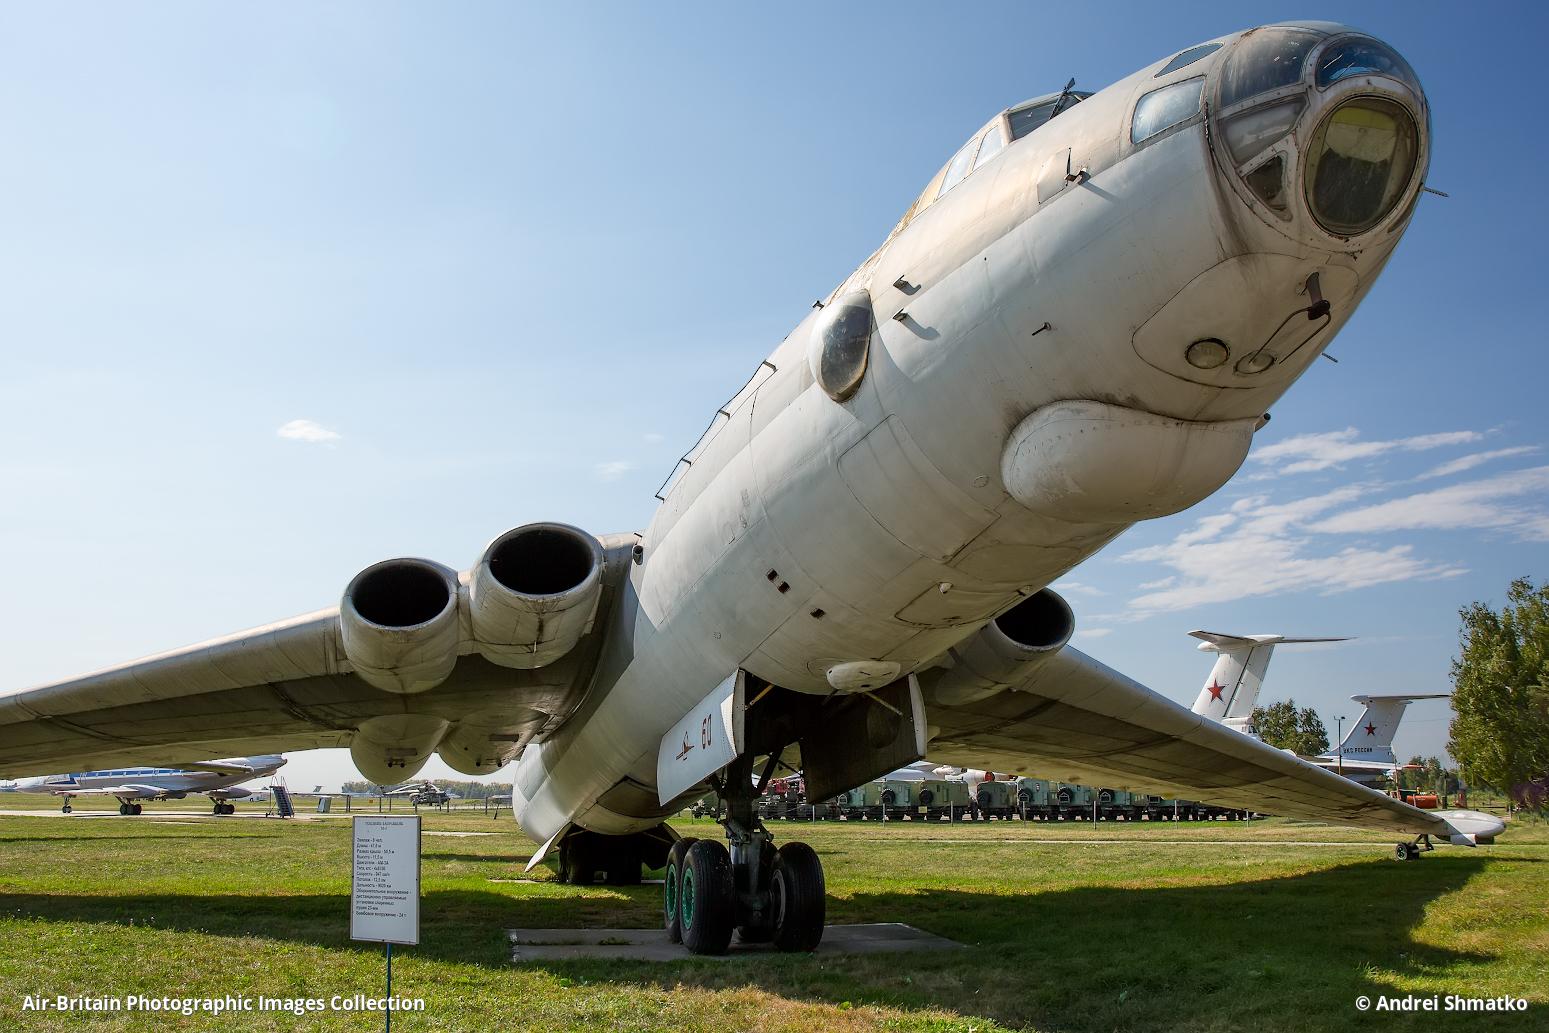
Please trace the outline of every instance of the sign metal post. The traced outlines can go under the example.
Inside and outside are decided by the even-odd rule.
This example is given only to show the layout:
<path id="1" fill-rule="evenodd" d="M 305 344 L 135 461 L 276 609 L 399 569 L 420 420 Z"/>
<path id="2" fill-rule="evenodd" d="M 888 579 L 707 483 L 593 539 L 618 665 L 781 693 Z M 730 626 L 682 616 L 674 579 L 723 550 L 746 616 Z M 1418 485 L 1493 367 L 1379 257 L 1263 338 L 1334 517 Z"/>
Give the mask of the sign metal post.
<path id="1" fill-rule="evenodd" d="M 353 817 L 351 915 L 350 936 L 353 940 L 384 943 L 386 954 L 386 988 L 385 1029 L 390 1033 L 392 1005 L 392 945 L 416 945 L 419 941 L 421 819 L 418 815 L 406 816 L 357 815 Z"/>

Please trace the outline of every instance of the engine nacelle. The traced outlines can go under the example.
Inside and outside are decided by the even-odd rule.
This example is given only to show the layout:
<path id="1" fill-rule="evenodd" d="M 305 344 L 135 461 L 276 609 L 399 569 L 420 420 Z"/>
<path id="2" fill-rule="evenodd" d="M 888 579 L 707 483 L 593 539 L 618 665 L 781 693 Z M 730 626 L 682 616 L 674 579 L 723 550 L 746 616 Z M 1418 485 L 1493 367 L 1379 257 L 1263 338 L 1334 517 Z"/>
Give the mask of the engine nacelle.
<path id="1" fill-rule="evenodd" d="M 497 743 L 491 740 L 490 728 L 478 725 L 460 724 L 448 733 L 437 748 L 437 754 L 443 762 L 459 773 L 472 776 L 487 775 L 497 772 L 506 764 L 509 753 L 514 752 L 513 743 Z"/>
<path id="2" fill-rule="evenodd" d="M 1056 653 L 1067 644 L 1074 630 L 1074 617 L 1069 605 L 1056 593 L 1046 588 L 1026 599 L 985 626 L 978 634 L 950 651 L 955 664 L 938 679 L 930 691 L 930 701 L 948 706 L 964 704 L 989 697 L 1023 681 L 1037 665 Z"/>
<path id="3" fill-rule="evenodd" d="M 383 561 L 361 571 L 347 586 L 338 611 L 343 649 L 356 674 L 376 688 L 408 695 L 433 688 L 445 681 L 455 666 L 459 651 L 458 584 L 456 572 L 427 560 L 408 558 Z"/>
<path id="4" fill-rule="evenodd" d="M 366 719 L 360 722 L 350 744 L 352 761 L 362 776 L 378 785 L 386 785 L 411 779 L 419 772 L 446 735 L 450 727 L 449 721 L 429 715 L 397 714 Z"/>
<path id="5" fill-rule="evenodd" d="M 556 523 L 537 523 L 522 526 L 500 536 L 488 547 L 471 574 L 469 590 L 470 623 L 475 647 L 488 660 L 506 667 L 524 669 L 543 667 L 569 652 L 591 626 L 601 595 L 604 553 L 598 540 L 573 526 Z"/>

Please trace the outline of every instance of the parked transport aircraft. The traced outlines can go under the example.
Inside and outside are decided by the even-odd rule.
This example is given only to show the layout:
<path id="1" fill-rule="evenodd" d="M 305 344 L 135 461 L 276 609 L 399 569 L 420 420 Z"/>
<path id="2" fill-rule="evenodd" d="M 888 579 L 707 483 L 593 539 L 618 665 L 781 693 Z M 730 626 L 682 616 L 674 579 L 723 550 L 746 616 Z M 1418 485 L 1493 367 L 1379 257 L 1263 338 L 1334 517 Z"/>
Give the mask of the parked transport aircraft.
<path id="1" fill-rule="evenodd" d="M 1164 57 L 1094 95 L 1066 89 L 997 112 L 944 164 L 876 252 L 813 309 L 726 404 L 659 493 L 662 503 L 643 532 L 595 536 L 559 523 L 531 523 L 499 535 L 467 572 L 408 557 L 361 570 L 335 607 L 0 699 L 0 772 L 49 764 L 129 764 L 166 750 L 348 748 L 364 777 L 383 783 L 412 777 L 434 752 L 460 773 L 488 774 L 515 760 L 513 808 L 541 858 L 557 847 L 562 878 L 639 880 L 642 862 L 665 865 L 664 925 L 693 952 L 724 952 L 732 935 L 808 951 L 823 935 L 824 881 L 817 853 L 799 842 L 776 847 L 753 811 L 757 789 L 783 767 L 802 770 L 811 799 L 824 799 L 917 759 L 1100 785 L 1118 784 L 1245 809 L 1391 829 L 1410 858 L 1420 837 L 1488 843 L 1504 826 L 1489 814 L 1415 809 L 1196 715 L 1071 647 L 1072 609 L 1047 587 L 1137 521 L 1179 512 L 1209 496 L 1236 472 L 1270 406 L 1314 364 L 1372 286 L 1412 218 L 1430 157 L 1429 105 L 1413 70 L 1385 44 L 1339 25 L 1298 22 L 1232 34 Z M 679 840 L 663 821 L 709 786 L 726 797 L 729 842 Z"/>
<path id="2" fill-rule="evenodd" d="M 203 794 L 211 798 L 214 814 L 235 814 L 234 800 L 255 798 L 264 791 L 244 788 L 237 784 L 276 773 L 287 761 L 283 756 L 269 755 L 204 761 L 177 767 L 129 767 L 24 778 L 15 782 L 14 791 L 51 794 L 62 799 L 62 812 L 71 814 L 73 798 L 80 796 L 110 796 L 118 799 L 120 815 L 140 815 L 144 801 L 182 799 L 191 793 Z"/>
<path id="3" fill-rule="evenodd" d="M 1347 777 L 1364 784 L 1381 785 L 1394 776 L 1400 764 L 1391 747 L 1400 722 L 1410 703 L 1418 700 L 1449 699 L 1451 694 L 1435 694 L 1356 695 L 1350 698 L 1363 706 L 1362 712 L 1345 733 L 1341 743 L 1334 750 L 1307 759 L 1320 766 L 1337 771 Z"/>
<path id="4" fill-rule="evenodd" d="M 1204 631 L 1193 631 L 1188 634 L 1202 640 L 1199 650 L 1220 654 L 1192 709 L 1238 731 L 1257 737 L 1252 721 L 1274 646 L 1283 644 L 1348 641 L 1344 638 L 1294 638 L 1278 635 L 1236 636 Z M 1345 734 L 1339 747 L 1329 752 L 1304 759 L 1364 784 L 1379 786 L 1394 776 L 1398 763 L 1391 746 L 1408 703 L 1418 700 L 1450 698 L 1449 694 L 1435 694 L 1357 695 L 1350 698 L 1364 707 L 1362 713 Z"/>
<path id="5" fill-rule="evenodd" d="M 1208 678 L 1192 708 L 1193 712 L 1210 718 L 1238 731 L 1253 734 L 1252 719 L 1274 649 L 1279 644 L 1345 642 L 1347 638 L 1295 638 L 1279 635 L 1236 636 L 1198 630 L 1188 633 L 1201 641 L 1198 650 L 1219 654 Z"/>

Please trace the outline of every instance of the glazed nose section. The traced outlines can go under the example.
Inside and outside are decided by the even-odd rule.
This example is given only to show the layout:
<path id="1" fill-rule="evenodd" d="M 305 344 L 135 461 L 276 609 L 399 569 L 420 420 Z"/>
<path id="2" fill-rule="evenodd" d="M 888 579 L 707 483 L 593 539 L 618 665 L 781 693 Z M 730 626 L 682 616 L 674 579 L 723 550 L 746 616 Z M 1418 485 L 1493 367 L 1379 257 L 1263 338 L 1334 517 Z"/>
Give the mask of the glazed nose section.
<path id="1" fill-rule="evenodd" d="M 1237 43 L 1220 70 L 1214 113 L 1218 144 L 1250 206 L 1309 244 L 1350 241 L 1392 226 L 1392 218 L 1417 196 L 1428 153 L 1426 101 L 1417 76 L 1398 52 L 1372 37 L 1348 32 L 1329 33 L 1288 27 L 1273 27 L 1252 32 Z"/>
<path id="2" fill-rule="evenodd" d="M 1313 86 L 1332 95 L 1335 103 L 1322 117 L 1308 142 L 1304 178 L 1308 207 L 1319 225 L 1334 236 L 1347 237 L 1363 235 L 1384 221 L 1405 199 L 1423 149 L 1423 126 L 1418 113 L 1424 110 L 1423 92 L 1411 68 L 1397 53 L 1375 39 L 1357 37 L 1333 42 L 1317 57 Z M 1385 87 L 1381 92 L 1371 92 L 1378 85 Z"/>

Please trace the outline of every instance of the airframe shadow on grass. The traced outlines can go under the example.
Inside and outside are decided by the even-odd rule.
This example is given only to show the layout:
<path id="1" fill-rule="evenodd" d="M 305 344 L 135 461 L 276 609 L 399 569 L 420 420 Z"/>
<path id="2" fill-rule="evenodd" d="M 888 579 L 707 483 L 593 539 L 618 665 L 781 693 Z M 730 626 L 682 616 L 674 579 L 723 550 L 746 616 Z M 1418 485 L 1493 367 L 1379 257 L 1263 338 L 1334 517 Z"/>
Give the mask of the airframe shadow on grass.
<path id="1" fill-rule="evenodd" d="M 719 962 L 545 961 L 528 965 L 571 981 L 657 988 L 756 986 L 773 994 L 808 1001 L 911 1009 L 933 1007 L 987 1017 L 1009 1026 L 1032 1024 L 1064 1029 L 1164 1028 L 1261 1025 L 1273 1029 L 1348 1024 L 1356 997 L 1387 992 L 1368 971 L 1425 974 L 1490 962 L 1491 956 L 1435 947 L 1412 936 L 1432 901 L 1458 890 L 1485 865 L 1486 858 L 1448 853 L 1408 865 L 1366 861 L 1254 882 L 1144 888 L 1088 887 L 1008 894 L 943 890 L 910 893 L 863 893 L 830 900 L 830 923 L 904 922 L 966 944 L 966 951 L 908 956 L 768 956 Z M 3 912 L 45 921 L 151 925 L 155 928 L 274 939 L 348 950 L 374 950 L 346 939 L 347 895 L 125 894 L 83 896 L 0 893 Z M 549 883 L 534 893 L 510 894 L 481 890 L 430 890 L 423 899 L 421 957 L 508 970 L 505 929 L 558 926 L 648 926 L 654 922 L 660 891 L 653 887 L 609 888 L 606 895 L 576 897 L 574 888 Z"/>

